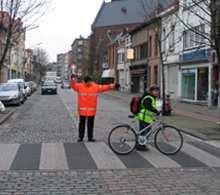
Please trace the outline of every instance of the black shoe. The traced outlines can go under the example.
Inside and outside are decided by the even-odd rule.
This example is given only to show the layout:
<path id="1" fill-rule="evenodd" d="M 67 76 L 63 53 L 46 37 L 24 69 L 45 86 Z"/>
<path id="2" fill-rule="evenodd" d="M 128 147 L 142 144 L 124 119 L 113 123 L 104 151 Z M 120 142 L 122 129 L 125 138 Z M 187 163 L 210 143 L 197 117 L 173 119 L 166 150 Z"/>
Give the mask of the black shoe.
<path id="1" fill-rule="evenodd" d="M 78 138 L 77 142 L 82 142 L 84 140 L 82 138 Z"/>
<path id="2" fill-rule="evenodd" d="M 137 145 L 136 148 L 136 150 L 141 151 L 148 151 L 149 149 L 147 146 L 143 145 Z"/>
<path id="3" fill-rule="evenodd" d="M 96 142 L 96 140 L 94 139 L 88 139 L 89 142 Z"/>

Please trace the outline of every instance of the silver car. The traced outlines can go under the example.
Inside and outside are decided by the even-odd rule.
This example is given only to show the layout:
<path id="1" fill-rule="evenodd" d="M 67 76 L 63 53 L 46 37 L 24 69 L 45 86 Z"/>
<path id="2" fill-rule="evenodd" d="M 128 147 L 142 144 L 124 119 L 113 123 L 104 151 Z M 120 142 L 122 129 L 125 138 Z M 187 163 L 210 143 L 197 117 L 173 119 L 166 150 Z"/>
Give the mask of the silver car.
<path id="1" fill-rule="evenodd" d="M 0 84 L 0 101 L 5 105 L 10 105 L 12 104 L 21 105 L 21 103 L 24 103 L 24 97 L 22 91 L 22 90 L 19 84 L 15 83 L 2 83 L 4 84 Z"/>

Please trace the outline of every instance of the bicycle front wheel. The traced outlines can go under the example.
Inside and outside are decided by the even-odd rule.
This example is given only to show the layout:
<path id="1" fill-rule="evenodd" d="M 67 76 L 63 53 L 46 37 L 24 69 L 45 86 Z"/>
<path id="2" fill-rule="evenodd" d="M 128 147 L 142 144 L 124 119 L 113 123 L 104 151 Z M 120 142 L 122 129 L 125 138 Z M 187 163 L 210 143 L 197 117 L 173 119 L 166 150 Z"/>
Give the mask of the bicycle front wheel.
<path id="1" fill-rule="evenodd" d="M 114 152 L 118 154 L 123 155 L 127 154 L 131 152 L 135 149 L 137 141 L 137 137 L 135 132 L 133 129 L 133 128 L 128 125 L 119 125 L 112 129 L 108 137 L 108 143 L 110 147 Z"/>
<path id="2" fill-rule="evenodd" d="M 172 126 L 166 125 L 165 126 L 157 131 L 154 138 L 155 146 L 160 152 L 166 155 L 172 155 L 177 153 L 178 152 L 179 152 L 183 145 L 183 137 L 179 129 L 178 129 Z"/>

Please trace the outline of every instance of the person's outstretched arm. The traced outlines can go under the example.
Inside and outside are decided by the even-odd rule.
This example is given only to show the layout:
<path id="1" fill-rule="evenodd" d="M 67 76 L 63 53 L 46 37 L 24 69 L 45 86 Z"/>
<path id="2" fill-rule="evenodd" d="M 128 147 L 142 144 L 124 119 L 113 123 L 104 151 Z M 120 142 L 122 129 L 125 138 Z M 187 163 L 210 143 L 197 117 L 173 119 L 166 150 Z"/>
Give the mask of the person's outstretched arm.
<path id="1" fill-rule="evenodd" d="M 77 83 L 77 82 L 75 77 L 73 76 L 71 76 L 70 85 L 72 89 L 78 92 L 79 90 L 79 85 L 81 84 Z"/>
<path id="2" fill-rule="evenodd" d="M 110 84 L 106 85 L 98 85 L 98 92 L 101 92 L 99 93 L 109 91 L 115 88 L 116 86 L 116 84 Z"/>

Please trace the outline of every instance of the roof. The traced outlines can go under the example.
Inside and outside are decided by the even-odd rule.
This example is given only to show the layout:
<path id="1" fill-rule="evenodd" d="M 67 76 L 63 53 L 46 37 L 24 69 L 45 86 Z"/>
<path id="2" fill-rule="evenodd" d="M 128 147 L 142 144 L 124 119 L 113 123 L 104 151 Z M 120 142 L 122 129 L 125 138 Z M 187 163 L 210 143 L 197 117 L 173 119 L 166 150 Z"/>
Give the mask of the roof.
<path id="1" fill-rule="evenodd" d="M 175 0 L 112 0 L 112 2 L 103 2 L 103 3 L 99 11 L 93 24 L 93 27 L 101 27 L 118 25 L 127 24 L 133 24 L 142 23 L 146 20 L 146 15 L 150 15 L 155 8 L 158 7 L 158 2 L 160 3 L 160 7 L 163 7 L 167 5 L 172 1 L 172 2 Z"/>

